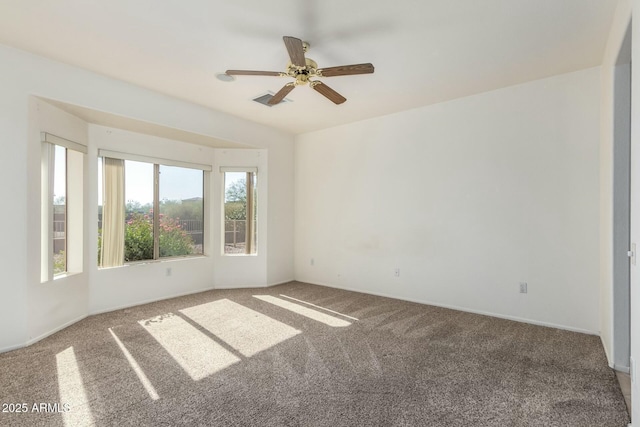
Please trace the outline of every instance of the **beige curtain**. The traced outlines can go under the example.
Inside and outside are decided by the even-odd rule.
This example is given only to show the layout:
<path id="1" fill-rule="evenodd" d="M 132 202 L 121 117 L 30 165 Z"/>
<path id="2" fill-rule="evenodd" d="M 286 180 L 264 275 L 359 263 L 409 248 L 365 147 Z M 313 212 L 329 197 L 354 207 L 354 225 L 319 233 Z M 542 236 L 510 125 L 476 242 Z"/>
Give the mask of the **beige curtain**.
<path id="1" fill-rule="evenodd" d="M 252 254 L 256 253 L 255 242 L 255 232 L 254 228 L 255 222 L 255 203 L 254 172 L 246 172 L 246 209 L 245 238 L 245 254 Z"/>
<path id="2" fill-rule="evenodd" d="M 103 206 L 101 251 L 100 267 L 112 267 L 124 265 L 124 238 L 125 216 L 125 189 L 124 185 L 125 181 L 124 160 L 108 158 L 103 158 Z"/>

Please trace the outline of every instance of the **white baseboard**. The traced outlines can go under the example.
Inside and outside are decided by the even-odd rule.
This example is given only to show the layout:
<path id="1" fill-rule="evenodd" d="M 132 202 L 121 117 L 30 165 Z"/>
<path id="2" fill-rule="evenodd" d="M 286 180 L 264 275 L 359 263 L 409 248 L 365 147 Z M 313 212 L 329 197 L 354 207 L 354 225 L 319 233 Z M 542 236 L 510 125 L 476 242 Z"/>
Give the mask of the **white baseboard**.
<path id="1" fill-rule="evenodd" d="M 630 367 L 622 366 L 614 364 L 613 365 L 613 366 L 610 365 L 612 368 L 613 369 L 619 372 L 627 374 L 627 375 L 630 374 Z"/>
<path id="2" fill-rule="evenodd" d="M 286 284 L 295 281 L 295 279 L 292 279 L 279 282 L 256 286 L 254 285 L 243 285 L 239 286 L 221 285 L 216 286 L 212 289 L 219 290 L 230 290 L 237 289 L 266 288 Z"/>
<path id="3" fill-rule="evenodd" d="M 30 338 L 26 343 L 25 346 L 29 346 L 63 329 L 88 317 L 88 314 L 85 314 L 67 322 L 53 329 L 38 336 L 34 338 Z"/>
<path id="4" fill-rule="evenodd" d="M 275 286 L 287 284 L 295 281 L 295 279 L 292 279 L 288 280 L 276 283 L 268 284 L 267 287 L 273 287 Z"/>
<path id="5" fill-rule="evenodd" d="M 165 300 L 199 293 L 218 289 L 222 290 L 227 289 L 243 289 L 250 288 L 255 286 L 249 287 L 210 287 L 172 295 L 154 299 L 150 299 L 108 308 L 92 311 L 87 314 L 67 322 L 34 338 L 29 339 L 23 344 L 17 344 L 2 348 L 0 348 L 0 353 L 8 352 L 29 346 L 61 330 L 90 316 L 111 312 L 137 306 Z M 259 288 L 264 288 L 288 283 L 294 281 L 293 279 L 286 281 L 262 286 Z"/>
<path id="6" fill-rule="evenodd" d="M 308 281 L 301 281 L 301 283 L 305 283 L 332 288 L 389 298 L 445 308 L 520 322 L 593 335 L 600 335 L 596 332 L 568 326 L 505 315 L 446 304 L 412 298 L 401 297 L 388 294 L 368 291 L 364 291 L 360 289 Z M 172 295 L 160 298 L 146 300 L 114 307 L 92 311 L 87 315 L 82 316 L 57 327 L 35 338 L 30 339 L 23 345 L 18 344 L 0 349 L 0 353 L 6 352 L 21 348 L 35 343 L 89 316 L 100 314 L 174 298 L 195 294 L 212 290 L 246 289 L 251 287 L 209 287 L 201 289 Z M 610 361 L 609 366 L 619 371 L 628 373 L 630 368 L 614 366 Z M 265 285 L 261 287 L 270 287 L 288 283 L 296 280 L 294 279 L 283 282 Z M 611 358 L 606 353 L 609 362 Z"/>
<path id="7" fill-rule="evenodd" d="M 191 295 L 216 289 L 219 289 L 212 287 L 208 287 L 197 290 L 190 291 L 182 293 L 174 294 L 154 299 L 150 299 L 138 302 L 130 303 L 115 307 L 91 311 L 88 315 L 94 315 L 106 313 L 124 309 L 137 306 L 151 303 L 184 296 Z"/>
<path id="8" fill-rule="evenodd" d="M 15 350 L 20 349 L 26 346 L 27 345 L 21 344 L 17 344 L 19 345 L 13 345 L 2 348 L 0 348 L 0 353 L 3 353 Z"/>
<path id="9" fill-rule="evenodd" d="M 269 286 L 270 285 L 265 284 L 263 285 L 255 286 L 257 285 L 238 286 L 224 285 L 216 286 L 212 289 L 217 290 L 224 290 L 245 289 L 250 289 L 254 288 L 256 289 L 265 288 Z"/>
<path id="10" fill-rule="evenodd" d="M 4 353 L 10 351 L 15 350 L 29 346 L 47 337 L 52 335 L 61 330 L 88 317 L 88 315 L 82 315 L 82 316 L 64 323 L 34 338 L 28 339 L 24 344 L 20 344 L 7 347 L 0 349 L 0 353 Z"/>
<path id="11" fill-rule="evenodd" d="M 608 365 L 611 369 L 627 374 L 631 373 L 630 372 L 630 368 L 631 367 L 622 365 L 616 364 L 614 363 L 612 357 L 611 357 L 607 348 L 601 336 L 601 342 L 607 359 Z"/>
<path id="12" fill-rule="evenodd" d="M 601 334 L 600 338 L 602 346 L 604 350 L 608 365 L 610 368 L 615 369 L 614 366 L 613 360 L 603 339 L 602 335 Z"/>
<path id="13" fill-rule="evenodd" d="M 599 332 L 569 326 L 523 318 L 515 316 L 506 315 L 463 307 L 435 302 L 426 300 L 396 296 L 388 294 L 368 291 L 354 288 L 314 282 L 299 280 L 302 283 L 306 283 L 338 289 L 366 294 L 389 298 L 449 309 L 493 317 L 530 324 L 586 334 L 600 336 Z"/>

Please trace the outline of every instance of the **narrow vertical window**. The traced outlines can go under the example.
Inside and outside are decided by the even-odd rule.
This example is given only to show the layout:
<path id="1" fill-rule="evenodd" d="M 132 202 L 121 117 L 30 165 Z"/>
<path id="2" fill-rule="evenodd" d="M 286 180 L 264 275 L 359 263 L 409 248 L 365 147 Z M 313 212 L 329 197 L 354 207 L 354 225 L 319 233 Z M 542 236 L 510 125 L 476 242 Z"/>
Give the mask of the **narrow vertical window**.
<path id="1" fill-rule="evenodd" d="M 67 189 L 67 149 L 61 146 L 55 145 L 53 152 L 54 159 L 53 164 L 53 192 L 52 196 L 53 212 L 53 275 L 56 276 L 67 272 Z"/>
<path id="2" fill-rule="evenodd" d="M 237 254 L 251 255 L 257 252 L 257 173 L 253 171 L 224 171 L 224 254 L 230 255 Z"/>
<path id="3" fill-rule="evenodd" d="M 44 132 L 41 135 L 42 147 L 41 182 L 41 281 L 45 282 L 64 277 L 68 274 L 82 272 L 83 264 L 83 198 L 84 166 L 86 147 L 78 143 Z"/>

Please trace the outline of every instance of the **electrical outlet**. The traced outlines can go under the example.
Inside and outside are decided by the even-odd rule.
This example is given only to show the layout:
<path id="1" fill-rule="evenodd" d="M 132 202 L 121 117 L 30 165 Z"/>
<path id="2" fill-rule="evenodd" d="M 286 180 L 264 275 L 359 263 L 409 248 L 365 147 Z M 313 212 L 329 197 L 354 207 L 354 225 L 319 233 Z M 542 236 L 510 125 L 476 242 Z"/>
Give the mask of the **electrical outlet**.
<path id="1" fill-rule="evenodd" d="M 394 276 L 396 277 L 400 277 L 400 268 L 395 268 L 394 272 Z"/>
<path id="2" fill-rule="evenodd" d="M 171 269 L 170 267 L 166 269 L 166 276 L 171 276 L 172 274 L 172 267 Z"/>
<path id="3" fill-rule="evenodd" d="M 527 283 L 525 282 L 520 282 L 519 285 L 519 292 L 522 293 L 527 293 Z"/>
<path id="4" fill-rule="evenodd" d="M 315 261 L 314 258 L 311 258 L 310 261 L 310 265 L 313 266 L 315 265 Z"/>

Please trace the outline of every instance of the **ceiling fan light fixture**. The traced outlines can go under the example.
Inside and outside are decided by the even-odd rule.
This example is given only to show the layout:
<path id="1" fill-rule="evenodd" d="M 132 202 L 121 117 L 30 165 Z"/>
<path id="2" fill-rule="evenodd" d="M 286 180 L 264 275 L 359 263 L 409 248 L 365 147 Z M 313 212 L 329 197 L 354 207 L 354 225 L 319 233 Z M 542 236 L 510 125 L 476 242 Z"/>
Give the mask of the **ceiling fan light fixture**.
<path id="1" fill-rule="evenodd" d="M 217 79 L 223 82 L 232 82 L 236 80 L 236 78 L 232 75 L 230 75 L 226 73 L 219 73 L 215 75 Z"/>
<path id="2" fill-rule="evenodd" d="M 293 82 L 288 83 L 267 101 L 268 106 L 276 105 L 284 100 L 288 93 L 292 91 L 296 86 L 308 85 L 313 89 L 337 105 L 344 103 L 347 99 L 326 85 L 310 78 L 319 78 L 352 75 L 369 74 L 374 72 L 374 66 L 370 63 L 355 64 L 322 68 L 318 68 L 318 63 L 304 55 L 309 50 L 309 44 L 297 38 L 284 35 L 283 40 L 290 58 L 286 72 L 247 70 L 227 70 L 225 74 L 231 76 L 241 75 L 248 76 L 272 76 L 294 78 Z M 260 102 L 257 98 L 253 101 Z"/>

